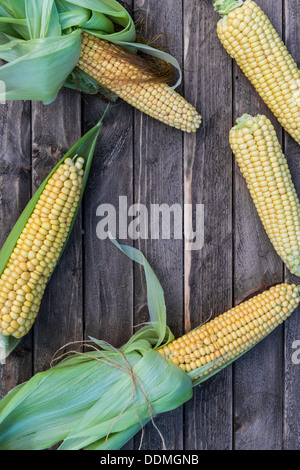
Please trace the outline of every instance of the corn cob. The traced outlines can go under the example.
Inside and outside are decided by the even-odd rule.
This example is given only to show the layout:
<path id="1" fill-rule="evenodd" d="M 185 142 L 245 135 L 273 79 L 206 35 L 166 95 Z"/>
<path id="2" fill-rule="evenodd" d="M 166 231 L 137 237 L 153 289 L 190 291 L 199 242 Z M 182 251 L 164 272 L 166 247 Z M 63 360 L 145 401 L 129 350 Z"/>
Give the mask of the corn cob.
<path id="1" fill-rule="evenodd" d="M 29 219 L 19 237 L 14 249 L 0 278 L 0 334 L 20 338 L 27 334 L 33 324 L 38 313 L 42 297 L 47 283 L 54 269 L 66 240 L 80 198 L 84 159 L 75 155 L 74 159 L 66 158 L 49 179 Z"/>
<path id="2" fill-rule="evenodd" d="M 209 366 L 201 375 L 205 376 L 222 366 L 225 366 L 252 347 L 288 318 L 300 303 L 300 287 L 295 285 L 279 284 L 226 312 L 205 324 L 158 350 L 161 355 L 175 364 L 188 373 L 203 366 Z M 196 376 L 194 380 L 200 378 Z"/>
<path id="3" fill-rule="evenodd" d="M 269 238 L 278 254 L 293 274 L 300 276 L 300 204 L 291 176 L 286 159 L 283 153 L 274 128 L 269 119 L 262 115 L 254 117 L 246 115 L 237 120 L 237 125 L 230 131 L 230 143 L 242 173 L 246 179 L 247 185 L 261 220 Z"/>
<path id="4" fill-rule="evenodd" d="M 261 8 L 253 0 L 247 0 L 243 3 L 238 0 L 215 0 L 215 7 L 224 16 L 218 23 L 217 30 L 219 39 L 227 51 L 236 62 L 254 86 L 267 105 L 287 132 L 300 144 L 300 72 L 295 62 L 289 53 L 285 45 Z"/>
<path id="5" fill-rule="evenodd" d="M 78 63 L 78 67 L 100 83 L 102 85 L 139 110 L 160 121 L 170 126 L 186 132 L 195 132 L 199 127 L 201 123 L 201 117 L 197 112 L 194 107 L 187 102 L 184 98 L 170 88 L 167 84 L 151 81 L 151 76 L 144 73 L 128 61 L 128 53 L 120 47 L 83 31 L 82 36 L 82 52 Z"/>

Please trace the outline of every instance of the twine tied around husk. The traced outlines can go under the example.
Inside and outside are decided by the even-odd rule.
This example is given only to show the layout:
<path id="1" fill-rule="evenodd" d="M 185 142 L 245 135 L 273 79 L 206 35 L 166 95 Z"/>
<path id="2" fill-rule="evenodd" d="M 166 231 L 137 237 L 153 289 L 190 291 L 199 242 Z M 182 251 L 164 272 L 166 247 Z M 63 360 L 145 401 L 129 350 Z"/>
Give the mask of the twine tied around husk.
<path id="1" fill-rule="evenodd" d="M 151 405 L 148 393 L 142 382 L 136 374 L 134 373 L 130 364 L 122 350 L 113 346 L 105 341 L 101 341 L 102 344 L 116 352 L 124 362 L 124 364 L 107 356 L 103 350 L 96 346 L 92 340 L 81 340 L 67 343 L 56 351 L 53 356 L 50 365 L 51 369 L 55 364 L 71 354 L 78 355 L 91 358 L 105 364 L 121 370 L 126 373 L 128 373 L 131 379 L 132 387 L 132 392 L 131 396 L 111 425 L 107 433 L 105 441 L 105 450 L 107 450 L 107 444 L 109 436 L 110 435 L 115 424 L 130 405 L 133 404 L 137 417 L 141 427 L 141 438 L 138 450 L 141 450 L 144 437 L 144 427 L 139 415 L 135 399 L 136 388 L 139 390 L 148 406 L 150 420 L 161 440 L 162 444 L 162 450 L 167 450 L 164 437 L 163 437 L 162 433 L 154 421 L 155 413 Z M 103 356 L 101 358 L 91 355 L 87 352 L 83 352 L 75 350 L 70 350 L 56 357 L 59 352 L 69 346 L 80 343 L 81 347 L 87 346 Z"/>

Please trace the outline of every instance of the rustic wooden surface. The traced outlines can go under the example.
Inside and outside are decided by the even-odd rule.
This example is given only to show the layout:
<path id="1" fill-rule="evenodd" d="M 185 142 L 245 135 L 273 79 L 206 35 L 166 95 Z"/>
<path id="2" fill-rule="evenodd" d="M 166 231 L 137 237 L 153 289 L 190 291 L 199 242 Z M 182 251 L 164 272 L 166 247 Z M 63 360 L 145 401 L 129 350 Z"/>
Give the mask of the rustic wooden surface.
<path id="1" fill-rule="evenodd" d="M 157 122 L 119 101 L 111 107 L 102 129 L 82 207 L 67 248 L 49 284 L 34 328 L 0 370 L 0 395 L 4 396 L 13 387 L 48 367 L 55 351 L 68 342 L 94 336 L 120 346 L 132 335 L 135 325 L 148 319 L 144 278 L 141 270 L 115 249 L 109 241 L 100 241 L 96 235 L 96 209 L 100 204 L 108 203 L 118 207 L 119 196 L 127 196 L 128 203 L 157 204 L 205 204 L 205 246 L 199 251 L 186 251 L 183 240 L 119 240 L 141 249 L 158 275 L 165 292 L 169 325 L 176 336 L 237 304 L 252 293 L 284 280 L 298 282 L 286 270 L 270 244 L 259 220 L 244 181 L 236 165 L 228 143 L 228 133 L 236 118 L 245 112 L 268 114 L 275 126 L 287 157 L 295 184 L 300 195 L 300 169 L 299 146 L 286 135 L 247 80 L 222 47 L 216 35 L 217 13 L 213 12 L 212 0 L 132 0 L 126 5 L 146 15 L 144 30 L 146 36 L 165 31 L 170 49 L 183 67 L 184 77 L 180 91 L 203 115 L 203 124 L 196 135 L 184 135 Z M 157 417 L 156 423 L 165 438 L 167 449 L 207 450 L 230 449 L 300 449 L 300 365 L 292 364 L 293 342 L 300 339 L 300 312 L 295 312 L 291 319 L 238 361 L 196 389 L 192 400 L 172 413 Z M 100 97 L 86 96 L 64 89 L 54 103 L 46 107 L 39 103 L 19 102 L 0 105 L 1 138 L 0 163 L 0 239 L 1 246 L 33 192 L 64 153 L 84 132 L 97 122 L 105 107 Z M 296 0 L 257 0 L 285 40 L 296 61 L 300 62 L 300 3 Z M 161 449 L 161 441 L 155 429 L 148 424 L 143 443 L 143 449 Z M 141 440 L 138 434 L 124 449 L 137 449 Z"/>

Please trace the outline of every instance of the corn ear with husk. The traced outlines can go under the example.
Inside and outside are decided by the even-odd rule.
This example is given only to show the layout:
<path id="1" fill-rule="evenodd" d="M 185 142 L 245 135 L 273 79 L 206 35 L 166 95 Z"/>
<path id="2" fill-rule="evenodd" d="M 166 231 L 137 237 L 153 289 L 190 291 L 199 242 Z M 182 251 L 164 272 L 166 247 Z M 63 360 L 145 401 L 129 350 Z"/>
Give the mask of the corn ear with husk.
<path id="1" fill-rule="evenodd" d="M 35 193 L 25 208 L 9 235 L 0 252 L 0 360 L 5 359 L 32 327 L 38 314 L 44 291 L 61 256 L 71 233 L 85 188 L 91 165 L 95 147 L 103 119 L 82 137 L 65 155 L 54 168 Z"/>
<path id="2" fill-rule="evenodd" d="M 58 450 L 116 450 L 121 448 L 150 421 L 155 426 L 164 444 L 163 435 L 155 424 L 155 415 L 172 410 L 191 399 L 194 387 L 232 363 L 265 337 L 287 318 L 300 304 L 300 286 L 282 284 L 274 287 L 245 302 L 176 340 L 166 324 L 166 310 L 163 291 L 158 279 L 141 252 L 131 247 L 119 245 L 114 239 L 115 244 L 127 256 L 143 266 L 146 280 L 148 304 L 151 321 L 140 328 L 123 347 L 117 349 L 103 341 L 92 338 L 81 344 L 85 349 L 73 346 L 73 352 L 63 348 L 55 355 L 52 368 L 34 375 L 31 379 L 12 390 L 0 402 L 0 450 L 34 450 L 45 449 L 59 443 Z"/>
<path id="3" fill-rule="evenodd" d="M 253 0 L 214 0 L 215 9 L 219 12 L 222 17 L 218 23 L 217 30 L 218 36 L 225 49 L 237 63 L 256 90 L 284 128 L 296 142 L 300 144 L 300 71 L 295 61 L 289 52 L 286 46 L 267 16 Z"/>
<path id="4" fill-rule="evenodd" d="M 9 63 L 0 68 L 0 79 L 6 85 L 5 93 L 0 94 L 1 100 L 27 100 L 42 101 L 46 104 L 53 102 L 62 86 L 66 86 L 89 94 L 102 93 L 106 99 L 113 101 L 120 97 L 139 110 L 168 125 L 186 132 L 195 132 L 200 125 L 202 119 L 195 108 L 173 90 L 181 83 L 182 74 L 178 61 L 168 53 L 137 41 L 135 25 L 129 13 L 115 0 L 75 0 L 71 2 L 67 0 L 16 0 L 14 7 L 9 6 L 7 2 L 0 1 L 0 58 Z M 168 78 L 161 77 L 160 67 L 162 63 L 170 65 L 169 69 L 178 72 L 179 76 L 174 87 L 167 84 Z M 143 53 L 144 60 L 139 53 Z"/>

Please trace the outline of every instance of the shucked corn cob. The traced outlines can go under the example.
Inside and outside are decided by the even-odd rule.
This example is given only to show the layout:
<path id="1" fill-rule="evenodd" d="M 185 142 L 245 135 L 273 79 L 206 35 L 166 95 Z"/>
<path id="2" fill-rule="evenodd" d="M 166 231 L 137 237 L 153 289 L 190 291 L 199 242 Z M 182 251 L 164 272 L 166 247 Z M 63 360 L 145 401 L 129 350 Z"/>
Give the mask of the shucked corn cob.
<path id="1" fill-rule="evenodd" d="M 166 84 L 151 82 L 151 75 L 146 75 L 128 61 L 128 54 L 122 48 L 83 31 L 82 36 L 82 53 L 78 63 L 78 67 L 95 79 L 101 84 L 131 105 L 154 118 L 168 125 L 182 130 L 186 132 L 195 132 L 201 123 L 201 117 L 197 112 L 193 106 L 189 104 L 186 100 L 173 90 Z"/>
<path id="2" fill-rule="evenodd" d="M 268 235 L 276 251 L 291 272 L 300 277 L 300 204 L 291 176 L 286 159 L 283 153 L 274 128 L 269 119 L 261 115 L 254 117 L 245 115 L 237 120 L 237 125 L 230 131 L 230 143 L 248 187 L 261 220 Z"/>
<path id="3" fill-rule="evenodd" d="M 253 0 L 247 0 L 241 5 L 241 0 L 215 0 L 215 7 L 224 16 L 218 23 L 217 31 L 219 39 L 227 51 L 234 59 L 254 86 L 262 98 L 288 133 L 300 144 L 300 72 L 295 62 L 289 53 L 285 45 L 265 14 Z"/>
<path id="4" fill-rule="evenodd" d="M 84 160 L 80 156 L 73 159 L 67 157 L 50 178 L 21 234 L 4 270 L 0 278 L 0 335 L 11 335 L 17 338 L 23 337 L 31 328 L 37 315 L 46 285 L 54 269 L 66 240 L 80 197 Z"/>
<path id="5" fill-rule="evenodd" d="M 286 320 L 297 307 L 300 301 L 300 287 L 295 285 L 279 284 L 222 314 L 216 318 L 158 350 L 161 355 L 180 367 L 188 373 L 204 366 L 208 366 L 202 375 L 205 376 L 222 366 L 225 366 L 260 341 L 280 324 Z M 196 376 L 194 380 L 200 378 Z"/>

